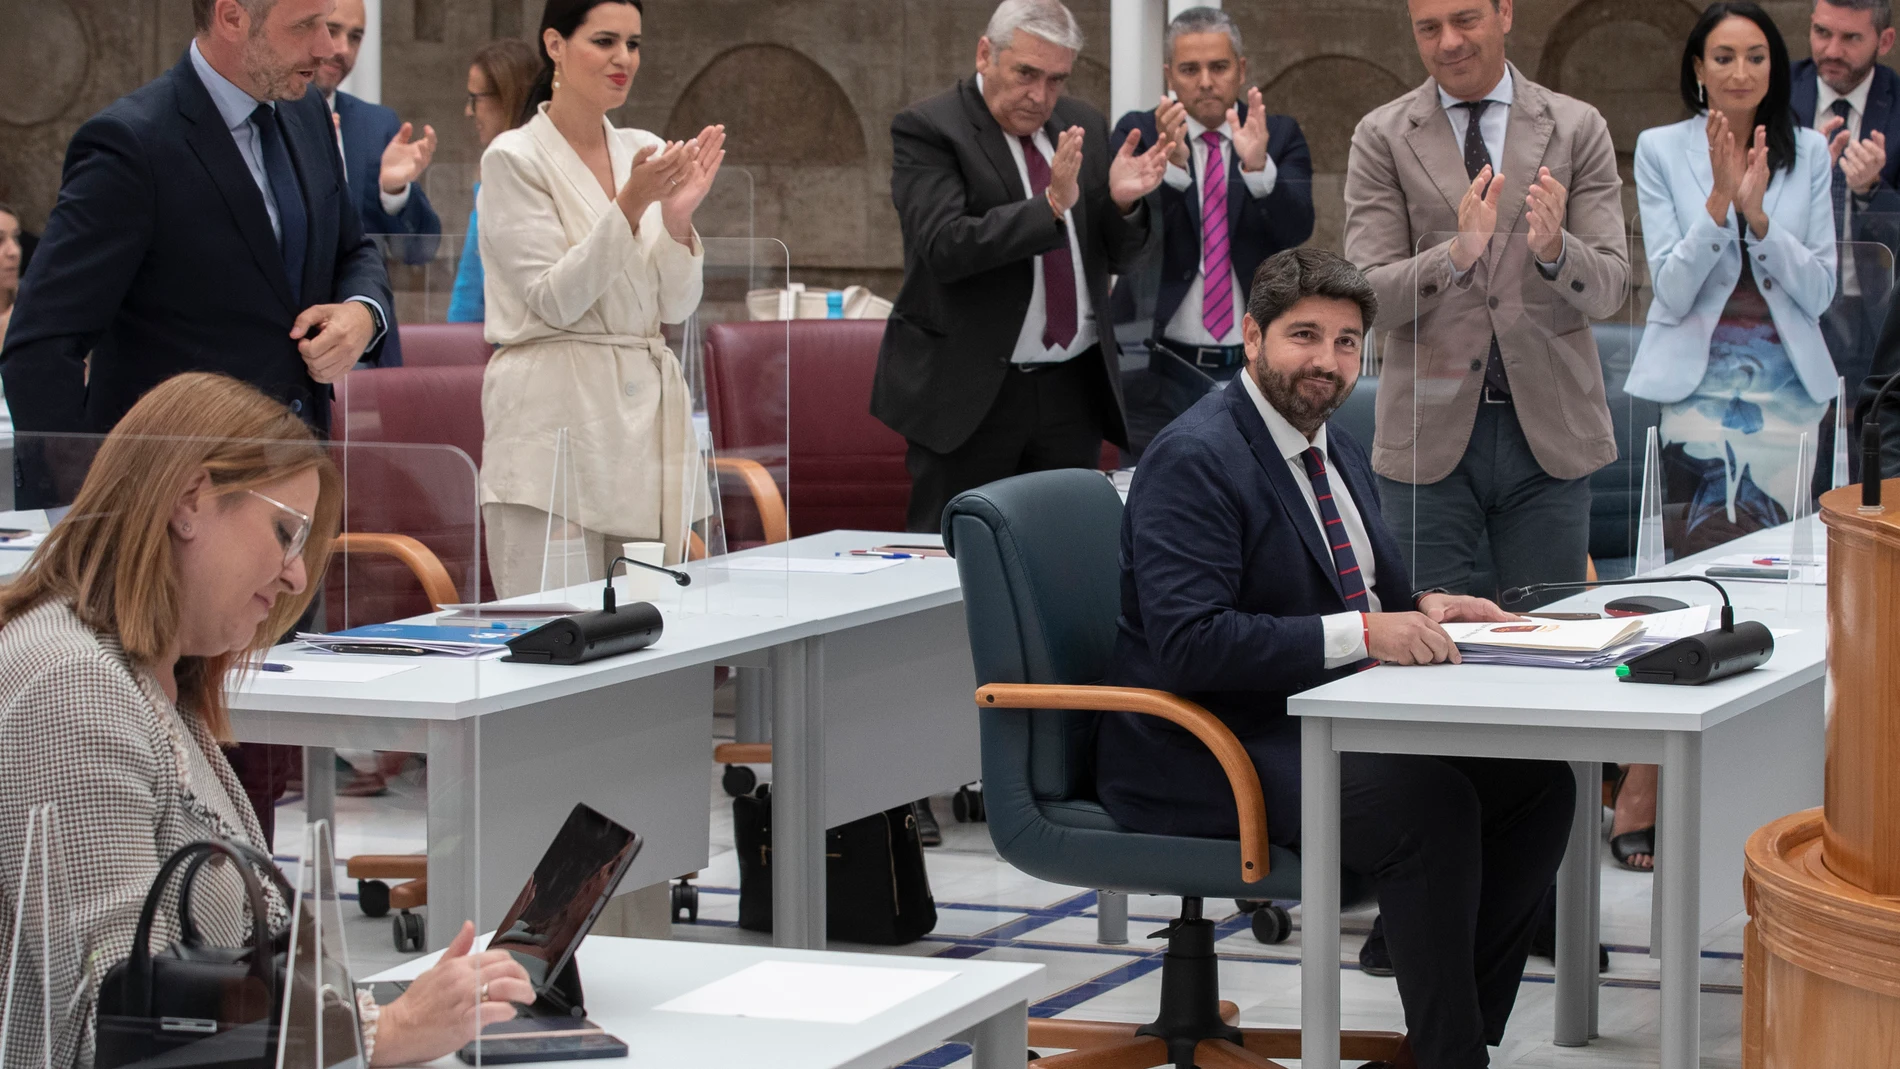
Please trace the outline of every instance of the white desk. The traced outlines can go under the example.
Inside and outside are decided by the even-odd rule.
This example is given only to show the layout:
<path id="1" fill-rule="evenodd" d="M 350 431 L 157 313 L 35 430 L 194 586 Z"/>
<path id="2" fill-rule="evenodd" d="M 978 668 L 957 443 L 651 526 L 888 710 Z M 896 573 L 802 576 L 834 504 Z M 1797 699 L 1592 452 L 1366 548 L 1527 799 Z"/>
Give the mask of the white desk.
<path id="1" fill-rule="evenodd" d="M 887 1069 L 953 1040 L 972 1044 L 975 1069 L 1021 1069 L 1027 1046 L 1027 1002 L 1038 995 L 1042 965 L 982 961 L 832 953 L 700 943 L 636 940 L 589 936 L 577 952 L 589 1018 L 629 1045 L 629 1059 L 608 1064 L 671 1069 L 682 1066 L 741 1069 Z M 847 1025 L 659 1011 L 655 1007 L 756 963 L 797 962 L 955 973 L 954 978 L 865 1021 Z M 382 981 L 414 978 L 434 957 L 407 963 L 374 978 Z M 451 1055 L 432 1064 L 448 1069 L 462 1064 Z"/>
<path id="2" fill-rule="evenodd" d="M 967 708 L 973 676 L 954 561 L 923 558 L 865 575 L 722 573 L 714 560 L 687 567 L 700 578 L 686 596 L 731 584 L 714 602 L 729 605 L 736 590 L 778 615 L 707 614 L 664 609 L 666 633 L 651 649 L 575 667 L 429 658 L 386 680 L 353 684 L 298 683 L 293 675 L 259 674 L 231 696 L 233 727 L 242 741 L 426 752 L 429 756 L 428 818 L 431 913 L 447 922 L 467 916 L 486 926 L 499 920 L 567 811 L 582 800 L 648 839 L 623 886 L 644 887 L 705 867 L 710 846 L 705 797 L 711 777 L 711 696 L 714 665 L 770 666 L 774 693 L 774 937 L 779 946 L 823 947 L 825 938 L 824 829 L 979 779 L 977 727 Z M 913 536 L 833 531 L 745 554 L 820 557 Z M 565 598 L 583 606 L 598 603 L 600 585 L 593 584 L 529 599 Z M 431 924 L 430 945 L 439 948 L 456 925 Z M 281 646 L 271 659 L 294 660 L 299 653 Z"/>
<path id="3" fill-rule="evenodd" d="M 1695 688 L 1619 683 L 1612 670 L 1585 671 L 1466 665 L 1419 668 L 1381 667 L 1291 697 L 1288 712 L 1302 718 L 1302 1066 L 1335 1069 L 1339 1059 L 1339 752 L 1350 751 L 1568 760 L 1577 774 L 1578 800 L 1570 847 L 1558 880 L 1557 1043 L 1577 1046 L 1596 1036 L 1597 879 L 1600 844 L 1600 762 L 1662 765 L 1651 952 L 1662 959 L 1662 1069 L 1691 1069 L 1699 1064 L 1699 951 L 1706 933 L 1741 910 L 1743 844 L 1761 823 L 1822 802 L 1826 622 L 1818 610 L 1787 615 L 1787 585 L 1726 582 L 1740 618 L 1800 631 L 1777 640 L 1773 659 L 1749 673 Z M 1594 609 L 1618 597 L 1650 591 L 1698 604 L 1714 600 L 1714 591 L 1694 583 L 1605 588 L 1560 602 L 1562 609 Z M 1707 554 L 1788 552 L 1788 534 L 1781 530 L 1755 534 Z M 1803 591 L 1803 608 L 1825 606 L 1822 587 Z M 1680 571 L 1704 559 L 1698 556 L 1670 568 Z"/>

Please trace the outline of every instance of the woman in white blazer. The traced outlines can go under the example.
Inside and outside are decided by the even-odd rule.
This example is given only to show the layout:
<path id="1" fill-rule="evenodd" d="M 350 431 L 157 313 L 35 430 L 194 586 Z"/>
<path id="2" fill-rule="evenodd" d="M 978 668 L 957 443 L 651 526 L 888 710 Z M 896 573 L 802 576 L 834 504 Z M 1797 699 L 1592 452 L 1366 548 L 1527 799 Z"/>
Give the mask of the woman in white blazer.
<path id="1" fill-rule="evenodd" d="M 1660 402 L 1666 503 L 1683 507 L 1681 524 L 1669 516 L 1669 546 L 1680 556 L 1789 519 L 1799 496 L 1809 494 L 1812 469 L 1795 471 L 1800 435 L 1808 432 L 1811 452 L 1826 408 L 1837 392 L 1834 366 L 1818 324 L 1835 293 L 1837 271 L 1827 142 L 1818 132 L 1797 126 L 1790 108 L 1786 49 L 1772 21 L 1753 3 L 1712 3 L 1690 36 L 1682 61 L 1682 92 L 1695 117 L 1639 135 L 1634 171 L 1654 295 L 1627 385 L 1630 394 Z"/>
<path id="2" fill-rule="evenodd" d="M 639 0 L 548 0 L 541 24 L 542 76 L 529 100 L 529 121 L 495 138 L 483 157 L 479 206 L 488 340 L 497 347 L 484 376 L 482 498 L 490 565 L 498 595 L 506 597 L 540 590 L 548 545 L 583 545 L 588 579 L 600 577 L 625 540 L 664 541 L 669 562 L 682 559 L 691 523 L 707 514 L 710 503 L 679 360 L 661 337 L 661 324 L 682 322 L 695 311 L 702 291 L 703 249 L 691 222 L 723 160 L 723 127 L 710 127 L 692 142 L 668 143 L 648 132 L 614 128 L 606 113 L 625 104 L 638 65 L 643 12 Z"/>

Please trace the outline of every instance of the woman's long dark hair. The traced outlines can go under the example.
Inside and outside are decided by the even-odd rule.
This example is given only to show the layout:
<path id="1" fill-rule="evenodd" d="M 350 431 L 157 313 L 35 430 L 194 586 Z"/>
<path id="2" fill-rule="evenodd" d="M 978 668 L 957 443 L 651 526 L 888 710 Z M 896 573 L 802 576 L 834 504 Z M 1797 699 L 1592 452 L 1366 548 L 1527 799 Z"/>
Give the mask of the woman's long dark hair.
<path id="1" fill-rule="evenodd" d="M 1760 6 L 1748 0 L 1717 0 L 1705 9 L 1687 38 L 1681 62 L 1680 97 L 1693 115 L 1707 111 L 1708 103 L 1699 95 L 1694 63 L 1703 58 L 1707 40 L 1714 28 L 1729 17 L 1740 17 L 1755 23 L 1762 31 L 1768 43 L 1769 84 L 1766 94 L 1756 110 L 1755 125 L 1766 127 L 1769 171 L 1782 170 L 1793 172 L 1796 154 L 1796 122 L 1791 106 L 1791 76 L 1789 72 L 1789 55 L 1784 41 L 1772 19 Z M 1753 129 L 1746 132 L 1746 141 L 1752 143 Z"/>
<path id="2" fill-rule="evenodd" d="M 551 100 L 554 75 L 554 64 L 546 49 L 545 32 L 552 28 L 564 39 L 571 38 L 595 7 L 608 3 L 620 3 L 632 6 L 644 15 L 643 0 L 547 0 L 540 27 L 536 34 L 534 44 L 540 55 L 541 69 L 532 86 L 524 105 L 519 124 L 524 124 L 532 119 L 541 103 Z"/>

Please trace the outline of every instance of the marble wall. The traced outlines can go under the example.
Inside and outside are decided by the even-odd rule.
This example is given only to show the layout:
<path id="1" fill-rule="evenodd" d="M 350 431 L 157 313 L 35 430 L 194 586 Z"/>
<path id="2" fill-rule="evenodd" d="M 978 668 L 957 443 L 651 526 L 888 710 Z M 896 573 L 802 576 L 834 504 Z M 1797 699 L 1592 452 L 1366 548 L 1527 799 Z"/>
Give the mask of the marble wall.
<path id="1" fill-rule="evenodd" d="M 967 71 L 994 0 L 646 0 L 646 47 L 632 99 L 615 120 L 679 137 L 717 120 L 730 132 L 729 170 L 703 214 L 706 233 L 726 237 L 772 237 L 784 243 L 796 276 L 813 285 L 863 282 L 890 296 L 901 276 L 901 240 L 889 198 L 890 118 L 905 105 L 945 88 Z M 189 36 L 189 0 L 0 0 L 0 198 L 20 205 L 31 227 L 42 222 L 54 199 L 65 141 L 87 116 L 176 61 Z M 1419 83 L 1424 74 L 1396 0 L 1244 0 L 1227 4 L 1244 31 L 1253 81 L 1263 87 L 1270 108 L 1297 117 L 1313 149 L 1318 220 L 1315 242 L 1337 248 L 1343 213 L 1340 196 L 1352 128 L 1364 112 Z M 1700 6 L 1685 0 L 1520 0 L 1510 56 L 1531 78 L 1596 104 L 1607 116 L 1626 170 L 1640 130 L 1681 116 L 1674 86 L 1679 43 Z M 384 0 L 384 100 L 409 119 L 436 126 L 442 145 L 428 187 L 453 232 L 469 207 L 478 149 L 462 112 L 466 63 L 479 44 L 499 34 L 533 35 L 542 0 Z M 1074 78 L 1074 95 L 1107 106 L 1108 0 L 1074 0 L 1088 42 Z M 1771 0 L 1795 54 L 1805 54 L 1807 0 Z"/>

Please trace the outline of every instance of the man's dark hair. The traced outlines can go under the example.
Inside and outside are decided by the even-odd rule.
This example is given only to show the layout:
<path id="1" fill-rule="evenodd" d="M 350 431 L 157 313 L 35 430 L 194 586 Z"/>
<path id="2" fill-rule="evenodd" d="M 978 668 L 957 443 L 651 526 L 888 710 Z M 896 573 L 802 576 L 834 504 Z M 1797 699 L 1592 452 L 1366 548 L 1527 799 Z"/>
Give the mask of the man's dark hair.
<path id="1" fill-rule="evenodd" d="M 1816 7 L 1823 2 L 1833 7 L 1856 11 L 1867 11 L 1872 13 L 1873 26 L 1877 35 L 1892 26 L 1892 0 L 1815 0 Z"/>
<path id="2" fill-rule="evenodd" d="M 212 16 L 217 0 L 193 0 L 192 6 L 195 29 L 199 32 L 207 31 L 211 28 Z M 247 10 L 255 21 L 254 25 L 260 26 L 278 0 L 238 0 L 240 6 Z"/>
<path id="3" fill-rule="evenodd" d="M 1355 302 L 1361 310 L 1364 329 L 1370 332 L 1378 310 L 1378 299 L 1370 282 L 1354 264 L 1338 255 L 1318 248 L 1303 247 L 1281 251 L 1264 261 L 1254 274 L 1247 304 L 1247 314 L 1264 330 L 1301 300 L 1314 296 Z"/>

